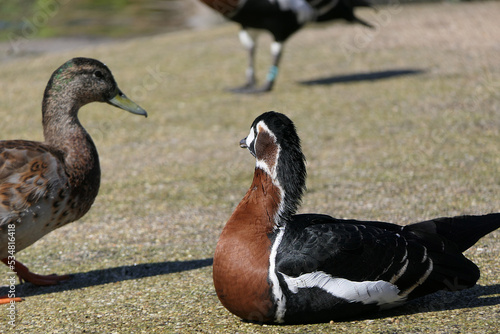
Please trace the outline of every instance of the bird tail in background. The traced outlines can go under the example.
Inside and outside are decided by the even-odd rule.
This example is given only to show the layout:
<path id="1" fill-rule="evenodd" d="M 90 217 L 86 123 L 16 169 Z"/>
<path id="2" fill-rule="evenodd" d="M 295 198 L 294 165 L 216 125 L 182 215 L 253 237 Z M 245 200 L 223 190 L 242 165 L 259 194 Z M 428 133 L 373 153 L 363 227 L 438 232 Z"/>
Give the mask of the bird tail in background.
<path id="1" fill-rule="evenodd" d="M 354 11 L 354 7 L 373 7 L 369 0 L 325 0 L 321 1 L 316 1 L 313 6 L 317 10 L 318 14 L 315 22 L 321 22 L 328 21 L 338 19 L 344 19 L 351 22 L 359 23 L 368 27 L 373 28 L 373 25 L 355 16 Z"/>

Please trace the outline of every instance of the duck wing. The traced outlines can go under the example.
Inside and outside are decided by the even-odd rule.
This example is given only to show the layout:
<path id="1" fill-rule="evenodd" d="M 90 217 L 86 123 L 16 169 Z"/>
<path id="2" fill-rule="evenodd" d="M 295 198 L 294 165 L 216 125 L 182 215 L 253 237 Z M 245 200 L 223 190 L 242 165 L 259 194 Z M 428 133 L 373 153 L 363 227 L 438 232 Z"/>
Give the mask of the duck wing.
<path id="1" fill-rule="evenodd" d="M 65 188 L 67 177 L 59 154 L 51 151 L 48 147 L 41 143 L 19 140 L 0 141 L 0 226 L 18 221 L 25 216 L 27 210 L 33 211 L 35 215 L 39 214 L 41 202 L 53 200 L 57 197 L 62 197 L 60 193 Z"/>

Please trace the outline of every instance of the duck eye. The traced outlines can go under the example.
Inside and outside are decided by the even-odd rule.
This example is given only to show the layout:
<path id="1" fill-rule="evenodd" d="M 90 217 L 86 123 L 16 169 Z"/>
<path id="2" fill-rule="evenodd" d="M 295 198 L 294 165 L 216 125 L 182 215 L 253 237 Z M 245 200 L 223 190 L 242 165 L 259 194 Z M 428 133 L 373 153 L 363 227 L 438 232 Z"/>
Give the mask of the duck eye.
<path id="1" fill-rule="evenodd" d="M 102 79 L 104 77 L 102 72 L 100 70 L 96 70 L 93 74 L 94 74 L 94 76 L 100 79 Z"/>

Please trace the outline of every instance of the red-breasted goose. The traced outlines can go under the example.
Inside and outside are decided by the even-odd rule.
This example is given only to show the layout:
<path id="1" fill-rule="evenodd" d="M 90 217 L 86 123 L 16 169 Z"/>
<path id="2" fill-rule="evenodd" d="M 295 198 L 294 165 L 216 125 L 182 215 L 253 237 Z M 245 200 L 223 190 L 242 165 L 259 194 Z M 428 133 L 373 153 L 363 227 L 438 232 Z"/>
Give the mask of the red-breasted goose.
<path id="1" fill-rule="evenodd" d="M 216 292 L 221 302 L 229 311 L 246 320 L 269 323 L 298 323 L 325 322 L 398 306 L 410 299 L 442 290 L 458 290 L 474 286 L 480 275 L 479 268 L 462 254 L 483 236 L 500 227 L 500 214 L 440 218 L 404 226 L 388 223 L 372 221 L 343 220 L 320 214 L 296 214 L 305 186 L 306 173 L 305 160 L 294 124 L 287 116 L 274 112 L 267 112 L 256 118 L 247 137 L 240 142 L 241 147 L 247 148 L 257 161 L 252 185 L 227 222 L 220 236 L 214 256 L 213 277 Z"/>

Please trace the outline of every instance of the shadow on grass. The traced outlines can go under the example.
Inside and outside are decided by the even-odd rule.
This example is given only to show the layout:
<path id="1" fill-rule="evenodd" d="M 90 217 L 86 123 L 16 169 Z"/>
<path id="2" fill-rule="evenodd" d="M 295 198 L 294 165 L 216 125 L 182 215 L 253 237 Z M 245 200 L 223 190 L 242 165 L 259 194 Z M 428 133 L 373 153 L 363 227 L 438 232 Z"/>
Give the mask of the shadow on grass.
<path id="1" fill-rule="evenodd" d="M 362 319 L 378 319 L 423 313 L 465 309 L 472 309 L 480 307 L 500 305 L 500 284 L 485 286 L 477 285 L 469 289 L 454 292 L 442 291 L 412 300 L 400 307 L 373 314 Z"/>
<path id="2" fill-rule="evenodd" d="M 309 80 L 301 81 L 298 83 L 305 85 L 328 85 L 342 83 L 347 83 L 365 81 L 373 81 L 403 76 L 416 75 L 421 74 L 426 72 L 424 70 L 416 69 L 401 69 L 397 70 L 390 70 L 374 72 L 361 73 L 327 77 Z"/>
<path id="3" fill-rule="evenodd" d="M 334 322 L 340 323 L 392 318 L 400 316 L 410 316 L 421 313 L 446 311 L 450 310 L 469 309 L 480 307 L 500 305 L 500 284 L 485 286 L 477 285 L 471 288 L 460 291 L 451 292 L 445 291 L 440 291 L 408 302 L 402 306 L 387 310 L 334 320 Z M 284 327 L 308 323 L 293 323 L 277 324 L 274 325 Z M 262 322 L 241 320 L 244 322 L 260 324 Z"/>
<path id="4" fill-rule="evenodd" d="M 87 287 L 142 278 L 188 271 L 205 267 L 211 266 L 213 262 L 212 258 L 198 260 L 148 263 L 96 270 L 83 273 L 72 274 L 70 280 L 64 281 L 57 285 L 51 286 L 36 286 L 30 283 L 20 284 L 16 285 L 17 296 L 22 297 L 26 297 L 64 291 L 79 289 Z M 8 293 L 7 287 L 0 289 L 0 295 L 4 295 Z"/>

